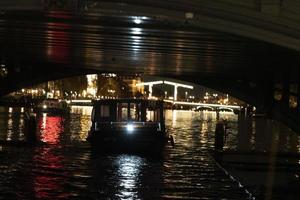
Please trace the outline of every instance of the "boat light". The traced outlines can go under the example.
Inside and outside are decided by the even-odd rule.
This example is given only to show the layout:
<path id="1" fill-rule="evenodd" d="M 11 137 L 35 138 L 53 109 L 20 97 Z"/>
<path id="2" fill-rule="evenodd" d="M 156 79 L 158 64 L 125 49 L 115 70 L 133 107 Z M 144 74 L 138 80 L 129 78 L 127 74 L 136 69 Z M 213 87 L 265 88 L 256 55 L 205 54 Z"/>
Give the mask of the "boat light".
<path id="1" fill-rule="evenodd" d="M 134 126 L 131 124 L 127 124 L 127 127 L 126 128 L 128 133 L 132 133 L 134 130 Z"/>

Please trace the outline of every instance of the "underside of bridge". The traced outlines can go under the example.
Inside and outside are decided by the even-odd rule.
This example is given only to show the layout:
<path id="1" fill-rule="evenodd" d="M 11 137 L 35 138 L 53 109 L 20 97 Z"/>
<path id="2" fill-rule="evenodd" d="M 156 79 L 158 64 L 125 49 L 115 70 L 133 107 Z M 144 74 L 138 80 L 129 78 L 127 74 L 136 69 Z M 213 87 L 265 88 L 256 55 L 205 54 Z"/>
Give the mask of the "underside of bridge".
<path id="1" fill-rule="evenodd" d="M 46 81 L 82 74 L 106 72 L 123 73 L 138 73 L 179 79 L 207 86 L 232 95 L 254 105 L 260 110 L 280 119 L 296 130 L 300 130 L 300 118 L 299 93 L 300 75 L 300 30 L 299 21 L 282 19 L 272 16 L 267 16 L 247 8 L 207 1 L 187 1 L 179 0 L 158 2 L 152 0 L 138 1 L 132 0 L 88 1 L 44 1 L 32 0 L 26 5 L 13 5 L 6 1 L 1 2 L 3 6 L 0 15 L 0 97 L 21 88 Z M 297 105 L 290 106 L 291 99 L 296 99 Z M 277 94 L 276 100 L 273 94 Z"/>

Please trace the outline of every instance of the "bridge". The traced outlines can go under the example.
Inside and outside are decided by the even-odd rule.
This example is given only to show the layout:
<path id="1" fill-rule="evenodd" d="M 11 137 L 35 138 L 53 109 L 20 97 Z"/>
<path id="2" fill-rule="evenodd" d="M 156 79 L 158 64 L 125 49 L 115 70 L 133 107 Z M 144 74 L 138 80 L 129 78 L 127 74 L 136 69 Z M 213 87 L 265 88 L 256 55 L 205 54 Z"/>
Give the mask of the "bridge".
<path id="1" fill-rule="evenodd" d="M 242 1 L 236 0 L 167 0 L 163 1 L 147 0 L 142 1 L 134 0 L 102 0 L 44 1 L 36 0 L 20 1 L 1 0 L 0 8 L 0 97 L 18 89 L 47 81 L 71 76 L 95 73 L 141 73 L 149 75 L 179 79 L 206 86 L 221 92 L 227 93 L 257 107 L 257 109 L 268 114 L 272 118 L 280 120 L 289 125 L 292 129 L 300 131 L 300 93 L 299 89 L 300 72 L 299 68 L 300 64 L 300 2 L 295 0 L 246 0 Z"/>
<path id="2" fill-rule="evenodd" d="M 164 102 L 171 103 L 174 105 L 184 105 L 193 106 L 197 108 L 195 109 L 201 109 L 201 108 L 205 109 L 216 110 L 229 110 L 233 112 L 236 110 L 237 111 L 238 111 L 242 108 L 241 107 L 236 105 L 232 105 L 214 104 L 205 103 L 193 102 L 175 101 L 164 99 Z"/>
<path id="3" fill-rule="evenodd" d="M 136 84 L 136 86 L 149 86 L 149 98 L 153 97 L 152 96 L 153 86 L 156 85 L 165 84 L 174 86 L 174 98 L 173 96 L 174 101 L 177 101 L 178 87 L 188 88 L 189 89 L 193 89 L 193 86 L 185 84 L 183 84 L 175 82 L 160 80 L 158 81 L 156 81 L 144 82 Z"/>

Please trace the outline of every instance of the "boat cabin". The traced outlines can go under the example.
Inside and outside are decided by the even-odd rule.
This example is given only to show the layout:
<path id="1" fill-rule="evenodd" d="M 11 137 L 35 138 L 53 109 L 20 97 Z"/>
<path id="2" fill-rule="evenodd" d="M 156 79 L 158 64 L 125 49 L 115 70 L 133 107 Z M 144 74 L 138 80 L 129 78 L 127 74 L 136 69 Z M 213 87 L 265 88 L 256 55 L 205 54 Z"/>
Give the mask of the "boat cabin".
<path id="1" fill-rule="evenodd" d="M 164 118 L 163 105 L 163 101 L 159 101 L 140 99 L 107 99 L 103 100 L 99 100 L 93 101 L 93 108 L 91 117 L 92 123 L 91 131 L 102 131 L 109 130 L 122 131 L 122 127 L 124 131 L 156 131 L 163 132 L 165 131 Z"/>

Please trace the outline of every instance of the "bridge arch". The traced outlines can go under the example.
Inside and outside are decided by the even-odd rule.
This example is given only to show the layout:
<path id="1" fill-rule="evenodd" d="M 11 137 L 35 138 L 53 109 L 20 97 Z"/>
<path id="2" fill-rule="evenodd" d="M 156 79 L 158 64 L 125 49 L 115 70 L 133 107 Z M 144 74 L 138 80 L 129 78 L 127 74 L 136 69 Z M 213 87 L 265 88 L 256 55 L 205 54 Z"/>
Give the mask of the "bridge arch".
<path id="1" fill-rule="evenodd" d="M 211 111 L 216 110 L 212 107 L 208 106 L 198 106 L 197 105 L 196 110 L 200 110 L 198 111 L 203 110 L 210 110 Z"/>
<path id="2" fill-rule="evenodd" d="M 288 107 L 290 94 L 289 89 L 291 84 L 299 85 L 300 74 L 299 3 L 293 0 L 275 1 L 268 6 L 262 1 L 207 0 L 191 1 L 182 0 L 166 1 L 147 0 L 143 1 L 131 0 L 104 0 L 99 4 L 88 5 L 87 9 L 79 6 L 70 12 L 64 12 L 51 9 L 45 9 L 39 0 L 26 1 L 26 10 L 17 5 L 9 6 L 12 1 L 5 0 L 0 2 L 0 96 L 20 88 L 44 81 L 54 79 L 91 72 L 113 72 L 117 73 L 128 72 L 167 77 L 185 80 L 209 87 L 219 91 L 224 92 L 257 106 L 261 109 L 277 113 L 280 119 L 293 113 L 291 117 L 286 117 L 295 124 L 299 123 L 300 106 L 293 111 Z M 278 83 L 282 84 L 283 99 L 275 103 L 273 97 L 274 88 Z M 135 21 L 137 17 L 141 18 L 139 24 Z M 292 94 L 299 97 L 300 91 Z"/>

